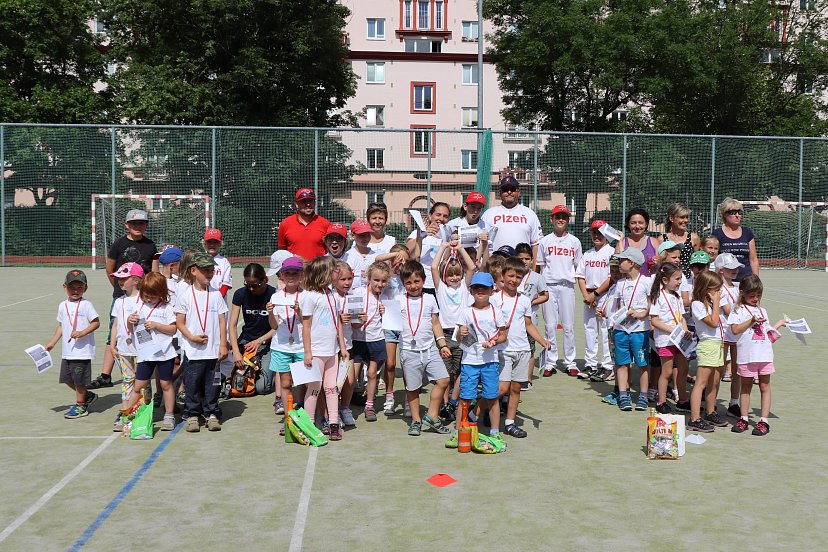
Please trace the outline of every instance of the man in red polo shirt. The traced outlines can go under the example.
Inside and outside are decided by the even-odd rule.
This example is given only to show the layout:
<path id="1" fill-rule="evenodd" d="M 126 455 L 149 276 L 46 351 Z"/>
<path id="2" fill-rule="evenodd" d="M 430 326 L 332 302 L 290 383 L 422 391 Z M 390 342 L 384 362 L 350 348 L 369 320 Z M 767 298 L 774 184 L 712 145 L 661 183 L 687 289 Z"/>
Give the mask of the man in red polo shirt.
<path id="1" fill-rule="evenodd" d="M 277 243 L 278 249 L 284 249 L 306 260 L 310 260 L 318 256 L 324 255 L 326 251 L 323 242 L 330 224 L 328 220 L 315 213 L 316 198 L 313 189 L 303 188 L 297 191 L 295 196 L 296 214 L 290 216 L 281 222 L 278 228 Z"/>

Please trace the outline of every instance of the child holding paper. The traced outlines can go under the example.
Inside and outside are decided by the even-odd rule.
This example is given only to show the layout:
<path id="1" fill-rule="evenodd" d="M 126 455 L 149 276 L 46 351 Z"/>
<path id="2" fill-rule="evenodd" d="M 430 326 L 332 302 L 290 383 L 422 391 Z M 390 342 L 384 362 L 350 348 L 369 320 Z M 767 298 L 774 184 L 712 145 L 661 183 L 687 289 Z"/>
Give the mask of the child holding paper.
<path id="1" fill-rule="evenodd" d="M 86 274 L 80 270 L 71 270 L 66 274 L 63 286 L 68 298 L 58 306 L 57 320 L 58 325 L 54 335 L 44 347 L 46 351 L 51 351 L 58 341 L 62 339 L 62 358 L 58 383 L 64 383 L 75 392 L 75 402 L 63 416 L 68 419 L 83 417 L 88 415 L 88 405 L 96 399 L 97 395 L 87 390 L 91 382 L 91 361 L 95 356 L 95 345 L 93 332 L 100 327 L 99 317 L 91 302 L 82 298 L 88 288 Z"/>
<path id="2" fill-rule="evenodd" d="M 517 257 L 525 264 L 526 272 L 518 288 L 518 293 L 526 296 L 531 300 L 532 308 L 532 320 L 534 324 L 538 325 L 538 319 L 537 314 L 541 305 L 549 300 L 549 295 L 544 278 L 534 270 L 535 265 L 532 246 L 528 243 L 523 242 L 518 244 L 515 248 Z M 533 385 L 531 381 L 535 366 L 535 340 L 529 336 L 529 343 L 531 355 L 529 369 L 529 380 L 526 384 L 525 389 L 531 389 Z"/>
<path id="3" fill-rule="evenodd" d="M 362 299 L 363 309 L 356 320 L 350 319 L 353 330 L 353 357 L 355 373 L 359 373 L 362 365 L 366 366 L 367 380 L 367 398 L 364 412 L 366 421 L 371 422 L 378 420 L 374 409 L 374 401 L 378 384 L 377 380 L 378 368 L 388 359 L 382 326 L 382 317 L 384 310 L 380 296 L 387 285 L 391 271 L 385 262 L 376 262 L 367 267 L 365 279 L 367 285 L 356 289 L 355 295 Z M 385 415 L 392 415 L 394 406 L 393 389 L 389 389 L 384 406 Z"/>
<path id="4" fill-rule="evenodd" d="M 462 239 L 460 244 L 464 247 L 473 247 L 477 252 L 477 257 L 483 256 L 484 252 L 488 252 L 488 236 L 490 225 L 481 219 L 481 215 L 485 206 L 486 200 L 484 195 L 479 192 L 472 192 L 467 196 L 464 204 L 460 211 L 460 216 L 449 221 L 445 227 L 445 241 L 450 241 L 455 234 L 459 239 L 470 232 L 475 238 L 468 242 Z"/>
<path id="5" fill-rule="evenodd" d="M 302 318 L 302 338 L 304 351 L 303 364 L 310 369 L 315 359 L 321 366 L 322 381 L 308 383 L 304 401 L 305 409 L 311 420 L 315 420 L 318 397 L 324 384 L 325 400 L 330 421 L 330 440 L 335 441 L 341 440 L 342 433 L 339 421 L 339 396 L 337 384 L 338 359 L 337 354 L 341 352 L 343 359 L 349 358 L 345 344 L 340 319 L 340 300 L 338 294 L 330 290 L 334 275 L 335 262 L 331 257 L 323 256 L 312 260 L 305 267 L 305 292 L 300 299 L 300 310 Z"/>
<path id="6" fill-rule="evenodd" d="M 113 320 L 109 342 L 109 347 L 115 363 L 122 375 L 121 397 L 122 401 L 121 410 L 128 410 L 130 405 L 130 397 L 133 390 L 136 377 L 137 351 L 133 334 L 134 326 L 137 322 L 137 317 L 132 315 L 138 309 L 140 300 L 139 291 L 144 274 L 142 267 L 137 263 L 129 262 L 122 265 L 112 276 L 117 282 L 124 294 L 114 300 L 110 315 Z M 116 416 L 112 431 L 119 432 L 123 430 L 122 417 L 120 411 Z"/>
<path id="7" fill-rule="evenodd" d="M 353 279 L 353 273 L 349 265 L 343 261 L 337 261 L 333 270 L 333 281 L 332 286 L 338 297 L 340 304 L 340 319 L 346 350 L 351 358 L 353 353 L 353 341 L 352 337 L 353 331 L 351 324 L 351 315 L 347 308 L 347 302 L 346 297 L 352 287 Z M 353 395 L 355 382 L 355 371 L 352 362 L 345 361 L 348 370 L 346 375 L 338 374 L 338 382 L 341 382 L 340 391 L 340 422 L 345 427 L 352 427 L 356 425 L 350 406 Z"/>

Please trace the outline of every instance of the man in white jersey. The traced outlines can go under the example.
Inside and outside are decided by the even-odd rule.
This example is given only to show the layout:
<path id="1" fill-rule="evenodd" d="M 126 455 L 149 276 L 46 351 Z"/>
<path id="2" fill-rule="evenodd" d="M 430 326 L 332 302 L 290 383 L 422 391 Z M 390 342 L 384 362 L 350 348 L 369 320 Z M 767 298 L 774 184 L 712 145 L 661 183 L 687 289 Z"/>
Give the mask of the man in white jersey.
<path id="1" fill-rule="evenodd" d="M 543 367 L 543 376 L 548 377 L 555 373 L 558 356 L 556 336 L 558 323 L 562 324 L 564 335 L 564 368 L 570 376 L 578 376 L 575 359 L 574 312 L 574 290 L 576 269 L 582 258 L 582 247 L 579 239 L 567 232 L 570 215 L 569 209 L 564 205 L 556 205 L 552 212 L 553 232 L 542 238 L 537 249 L 536 261 L 538 268 L 546 283 L 549 293 L 549 299 L 542 307 L 546 338 L 550 345 L 547 357 L 547 365 Z"/>
<path id="2" fill-rule="evenodd" d="M 518 181 L 512 176 L 507 176 L 500 180 L 500 189 L 501 205 L 492 208 L 484 212 L 481 218 L 489 227 L 497 228 L 492 237 L 492 230 L 489 231 L 489 251 L 495 251 L 504 245 L 514 246 L 519 243 L 531 243 L 533 252 L 533 258 L 537 257 L 538 244 L 542 236 L 541 226 L 536 214 L 527 207 L 518 203 L 520 196 L 520 189 Z"/>

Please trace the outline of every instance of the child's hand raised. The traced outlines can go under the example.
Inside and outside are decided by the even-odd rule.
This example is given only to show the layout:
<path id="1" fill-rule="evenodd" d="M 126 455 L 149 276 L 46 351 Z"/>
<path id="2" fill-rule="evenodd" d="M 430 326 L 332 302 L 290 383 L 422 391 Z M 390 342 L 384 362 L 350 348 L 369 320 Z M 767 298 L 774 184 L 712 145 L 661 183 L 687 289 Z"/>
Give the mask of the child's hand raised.
<path id="1" fill-rule="evenodd" d="M 479 241 L 483 243 L 488 242 L 488 232 L 482 232 L 477 235 Z"/>
<path id="2" fill-rule="evenodd" d="M 715 305 L 719 303 L 721 298 L 721 288 L 716 290 L 708 293 L 709 297 L 713 303 Z"/>
<path id="3" fill-rule="evenodd" d="M 343 323 L 347 324 L 351 322 L 351 315 L 349 311 L 348 311 L 341 313 L 341 319 Z"/>

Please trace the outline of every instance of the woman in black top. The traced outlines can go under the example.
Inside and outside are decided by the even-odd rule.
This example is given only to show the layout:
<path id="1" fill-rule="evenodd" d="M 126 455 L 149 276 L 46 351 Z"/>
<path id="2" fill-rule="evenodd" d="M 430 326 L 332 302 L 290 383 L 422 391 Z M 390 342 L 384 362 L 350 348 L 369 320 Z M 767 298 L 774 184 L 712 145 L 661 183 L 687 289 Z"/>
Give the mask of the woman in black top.
<path id="1" fill-rule="evenodd" d="M 692 211 L 682 203 L 674 203 L 668 206 L 665 222 L 665 227 L 666 233 L 662 235 L 664 241 L 670 240 L 682 246 L 680 257 L 680 265 L 683 273 L 688 279 L 691 275 L 690 268 L 690 258 L 693 252 L 700 249 L 700 239 L 698 235 L 688 230 L 689 222 L 689 217 Z"/>
<path id="2" fill-rule="evenodd" d="M 228 333 L 236 368 L 244 368 L 243 354 L 247 352 L 256 351 L 261 355 L 262 368 L 267 376 L 270 376 L 269 371 L 270 354 L 266 354 L 270 349 L 270 341 L 275 331 L 270 328 L 266 306 L 276 289 L 269 285 L 265 270 L 261 264 L 251 263 L 245 267 L 243 274 L 245 286 L 235 291 L 232 300 Z M 237 330 L 240 313 L 244 321 L 240 335 Z"/>

